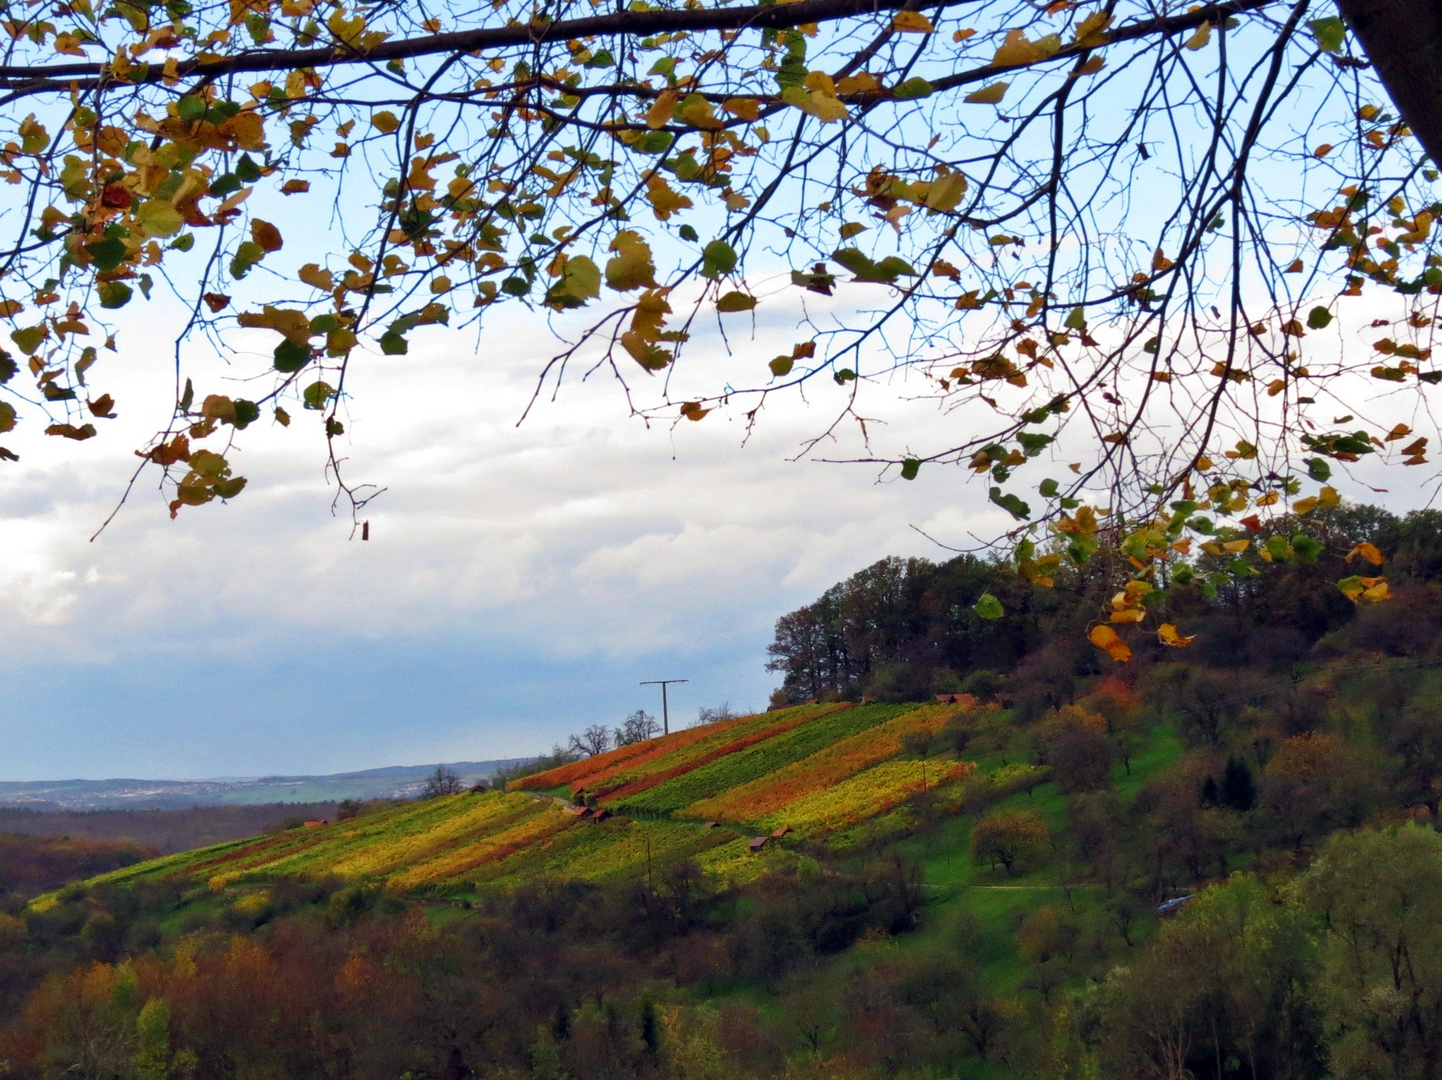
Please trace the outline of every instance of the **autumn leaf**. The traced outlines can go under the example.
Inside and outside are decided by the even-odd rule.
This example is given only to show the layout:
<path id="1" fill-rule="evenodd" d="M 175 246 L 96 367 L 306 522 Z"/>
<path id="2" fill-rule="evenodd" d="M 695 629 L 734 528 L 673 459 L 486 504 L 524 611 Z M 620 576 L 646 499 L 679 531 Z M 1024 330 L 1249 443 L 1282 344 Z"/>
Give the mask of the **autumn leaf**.
<path id="1" fill-rule="evenodd" d="M 1002 100 L 1009 86 L 1008 81 L 999 81 L 983 87 L 966 96 L 963 100 L 968 103 L 997 104 Z"/>
<path id="2" fill-rule="evenodd" d="M 1122 663 L 1130 660 L 1132 656 L 1132 651 L 1112 628 L 1105 624 L 1098 624 L 1089 632 L 1089 639 L 1094 645 L 1108 654 L 1115 662 Z"/>
<path id="3" fill-rule="evenodd" d="M 1177 648 L 1184 648 L 1190 645 L 1196 635 L 1184 636 L 1179 634 L 1175 625 L 1170 623 L 1162 623 L 1158 629 L 1158 640 L 1165 646 Z"/>
<path id="4" fill-rule="evenodd" d="M 892 22 L 892 30 L 898 32 L 909 32 L 930 33 L 934 32 L 934 27 L 930 19 L 920 12 L 904 10 L 895 15 Z"/>
<path id="5" fill-rule="evenodd" d="M 1373 544 L 1365 541 L 1356 545 L 1346 556 L 1345 561 L 1350 562 L 1356 557 L 1360 557 L 1375 567 L 1383 564 L 1384 560 L 1383 553 Z"/>

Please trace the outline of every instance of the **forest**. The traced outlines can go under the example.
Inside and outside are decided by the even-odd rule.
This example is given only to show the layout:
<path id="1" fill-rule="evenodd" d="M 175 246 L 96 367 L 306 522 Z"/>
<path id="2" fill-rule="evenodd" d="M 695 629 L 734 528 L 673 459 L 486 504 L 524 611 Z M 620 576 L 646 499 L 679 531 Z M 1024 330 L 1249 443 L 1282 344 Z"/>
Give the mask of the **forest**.
<path id="1" fill-rule="evenodd" d="M 1258 529 L 1256 553 L 1276 534 L 1305 556 L 1211 579 L 1207 554 L 1195 556 L 1192 583 L 1166 591 L 1164 615 L 1191 643 L 1171 648 L 1140 634 L 1123 664 L 1089 642 L 1085 628 L 1108 603 L 1107 551 L 1046 589 L 985 558 L 883 560 L 779 620 L 769 663 L 783 678 L 775 710 L 542 763 L 501 791 L 448 793 L 426 803 L 361 807 L 344 832 L 304 827 L 111 871 L 39 896 L 11 891 L 0 915 L 0 1058 L 7 1076 L 199 1080 L 505 1077 L 509 1080 L 943 1078 L 1432 1078 L 1442 1075 L 1442 701 L 1442 514 L 1346 506 Z M 455 856 L 440 840 L 481 819 L 534 838 L 493 854 L 494 876 L 472 870 L 419 888 L 417 870 Z M 869 818 L 829 827 L 806 809 L 889 775 L 921 775 Z M 1393 599 L 1355 604 L 1337 586 L 1364 544 L 1376 547 Z M 1006 617 L 986 620 L 975 610 L 983 593 L 999 599 Z"/>

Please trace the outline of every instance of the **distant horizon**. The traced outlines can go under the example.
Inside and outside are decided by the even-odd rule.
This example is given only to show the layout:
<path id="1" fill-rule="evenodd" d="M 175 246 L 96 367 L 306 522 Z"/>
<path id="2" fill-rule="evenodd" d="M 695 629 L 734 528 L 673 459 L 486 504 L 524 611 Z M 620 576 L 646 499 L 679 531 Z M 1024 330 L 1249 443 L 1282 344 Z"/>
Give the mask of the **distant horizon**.
<path id="1" fill-rule="evenodd" d="M 100 776 L 44 777 L 20 780 L 0 780 L 0 791 L 8 787 L 44 784 L 141 782 L 146 783 L 256 783 L 274 780 L 298 780 L 365 775 L 391 770 L 482 765 L 501 765 L 530 760 L 543 755 L 543 751 L 534 754 L 509 757 L 448 761 L 415 762 L 325 773 L 275 773 L 231 776 L 221 775 L 190 777 L 176 776 Z"/>

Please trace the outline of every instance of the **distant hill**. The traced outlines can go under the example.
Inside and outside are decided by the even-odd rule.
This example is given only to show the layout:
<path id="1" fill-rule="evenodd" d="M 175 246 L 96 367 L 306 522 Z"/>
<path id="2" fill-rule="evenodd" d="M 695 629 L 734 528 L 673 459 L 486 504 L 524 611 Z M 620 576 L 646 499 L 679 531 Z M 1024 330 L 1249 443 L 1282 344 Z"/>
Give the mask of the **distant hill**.
<path id="1" fill-rule="evenodd" d="M 0 806 L 45 810 L 167 809 L 197 806 L 245 806 L 266 804 L 335 802 L 346 799 L 409 798 L 419 794 L 436 764 L 397 766 L 334 774 L 188 780 L 116 779 L 0 782 Z M 497 770 L 530 760 L 529 758 L 446 763 L 467 785 L 490 778 Z"/>

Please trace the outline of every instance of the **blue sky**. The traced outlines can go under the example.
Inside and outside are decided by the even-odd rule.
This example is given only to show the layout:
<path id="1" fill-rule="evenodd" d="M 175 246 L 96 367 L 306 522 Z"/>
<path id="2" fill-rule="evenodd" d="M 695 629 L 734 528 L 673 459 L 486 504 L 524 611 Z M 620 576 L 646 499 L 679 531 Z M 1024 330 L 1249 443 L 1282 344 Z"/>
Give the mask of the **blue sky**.
<path id="1" fill-rule="evenodd" d="M 962 545 L 1003 525 L 981 488 L 956 470 L 936 470 L 914 482 L 878 482 L 875 468 L 789 460 L 829 416 L 826 402 L 773 404 L 749 442 L 740 419 L 720 414 L 670 429 L 629 419 L 613 384 L 576 382 L 519 428 L 514 424 L 534 384 L 537 338 L 522 325 L 489 335 L 483 349 L 462 333 L 437 332 L 404 358 L 369 356 L 355 369 L 351 475 L 389 488 L 370 508 L 371 541 L 350 540 L 348 521 L 332 517 L 320 442 L 304 414 L 290 431 L 254 425 L 237 457 L 251 487 L 231 504 L 187 511 L 171 522 L 152 481 L 138 488 L 115 523 L 93 543 L 88 538 L 118 498 L 146 432 L 161 420 L 127 404 L 165 400 L 163 365 L 140 364 L 121 333 L 120 417 L 102 438 L 78 445 L 36 437 L 14 444 L 23 461 L 0 474 L 0 675 L 6 692 L 0 712 L 0 780 L 133 776 L 159 778 L 330 772 L 387 765 L 525 755 L 597 721 L 614 724 L 638 706 L 659 713 L 657 689 L 636 686 L 642 678 L 690 678 L 673 693 L 673 718 L 686 723 L 701 705 L 763 708 L 776 679 L 763 669 L 774 619 L 884 554 L 945 554 L 910 526 Z M 941 439 L 954 418 L 913 404 L 901 437 Z M 793 331 L 762 327 L 738 364 L 783 351 Z M 859 449 L 845 429 L 830 451 Z"/>

